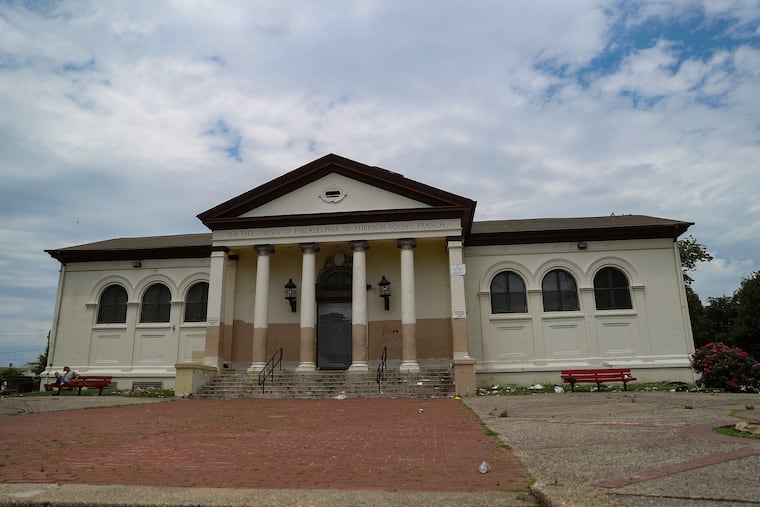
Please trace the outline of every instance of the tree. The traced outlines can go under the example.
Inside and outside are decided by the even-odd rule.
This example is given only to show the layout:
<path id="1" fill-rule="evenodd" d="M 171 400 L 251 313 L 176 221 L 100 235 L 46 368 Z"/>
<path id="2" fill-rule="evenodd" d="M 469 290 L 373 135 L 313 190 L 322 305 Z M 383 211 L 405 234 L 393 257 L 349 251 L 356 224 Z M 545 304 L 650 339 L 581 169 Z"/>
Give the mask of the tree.
<path id="1" fill-rule="evenodd" d="M 12 367 L 8 367 L 0 368 L 0 379 L 5 379 L 10 376 L 18 375 L 22 375 L 24 371 L 18 368 Z"/>
<path id="2" fill-rule="evenodd" d="M 748 277 L 744 278 L 733 297 L 733 303 L 735 314 L 731 328 L 732 343 L 756 358 L 760 358 L 760 272 L 755 272 Z"/>
<path id="3" fill-rule="evenodd" d="M 713 335 L 708 331 L 705 319 L 705 309 L 697 293 L 688 285 L 685 286 L 688 307 L 694 342 L 697 348 L 713 341 Z"/>
<path id="4" fill-rule="evenodd" d="M 688 287 L 693 280 L 690 276 L 689 273 L 696 269 L 697 264 L 704 262 L 709 262 L 715 258 L 706 250 L 704 245 L 696 241 L 694 237 L 690 235 L 678 241 L 678 245 L 683 273 L 684 281 Z"/>
<path id="5" fill-rule="evenodd" d="M 44 352 L 38 356 L 37 366 L 32 370 L 36 375 L 40 375 L 47 367 L 48 354 L 49 350 L 50 338 L 50 330 L 47 336 L 47 343 L 46 348 Z"/>
<path id="6" fill-rule="evenodd" d="M 677 242 L 679 250 L 682 268 L 682 272 L 686 290 L 687 302 L 692 330 L 695 345 L 699 347 L 715 340 L 714 336 L 711 336 L 709 327 L 706 323 L 706 310 L 703 306 L 698 294 L 691 288 L 692 279 L 689 273 L 696 269 L 697 263 L 713 261 L 713 256 L 707 252 L 705 246 L 701 244 L 692 236 L 687 236 Z"/>
<path id="7" fill-rule="evenodd" d="M 739 346 L 733 339 L 733 327 L 736 314 L 736 308 L 733 297 L 729 296 L 709 297 L 702 316 L 702 327 L 700 331 L 700 338 L 707 337 L 707 342 L 724 342 L 732 345 Z"/>

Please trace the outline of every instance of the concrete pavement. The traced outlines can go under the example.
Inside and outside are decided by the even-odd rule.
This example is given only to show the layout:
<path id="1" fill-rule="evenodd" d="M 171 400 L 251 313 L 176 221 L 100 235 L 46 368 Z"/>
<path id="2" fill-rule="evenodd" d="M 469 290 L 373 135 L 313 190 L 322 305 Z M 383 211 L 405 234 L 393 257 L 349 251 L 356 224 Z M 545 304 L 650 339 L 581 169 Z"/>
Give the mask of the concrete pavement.
<path id="1" fill-rule="evenodd" d="M 523 396 L 487 396 L 471 398 L 466 401 L 478 414 L 511 448 L 537 480 L 536 493 L 548 505 L 700 506 L 760 505 L 760 440 L 724 436 L 714 432 L 713 428 L 747 420 L 760 420 L 760 394 L 670 392 L 584 392 L 557 394 L 538 394 Z"/>

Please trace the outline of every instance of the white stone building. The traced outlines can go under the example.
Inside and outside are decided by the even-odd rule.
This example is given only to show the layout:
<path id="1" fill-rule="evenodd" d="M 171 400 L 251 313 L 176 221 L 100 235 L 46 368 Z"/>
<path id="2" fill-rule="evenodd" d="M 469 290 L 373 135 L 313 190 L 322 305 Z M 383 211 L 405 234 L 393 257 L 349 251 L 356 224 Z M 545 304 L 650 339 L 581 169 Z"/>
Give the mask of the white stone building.
<path id="1" fill-rule="evenodd" d="M 61 265 L 49 355 L 48 376 L 68 365 L 82 373 L 112 375 L 120 388 L 153 384 L 187 393 L 221 368 L 260 369 L 277 349 L 283 348 L 285 367 L 304 372 L 340 369 L 363 373 L 374 367 L 386 347 L 390 368 L 414 372 L 429 366 L 452 368 L 459 393 L 472 394 L 477 383 L 558 384 L 560 369 L 611 366 L 630 367 L 639 381 L 694 380 L 688 363 L 693 344 L 676 240 L 692 223 L 645 216 L 621 216 L 474 222 L 475 201 L 402 177 L 398 174 L 330 154 L 197 215 L 212 233 L 116 239 L 48 251 Z"/>

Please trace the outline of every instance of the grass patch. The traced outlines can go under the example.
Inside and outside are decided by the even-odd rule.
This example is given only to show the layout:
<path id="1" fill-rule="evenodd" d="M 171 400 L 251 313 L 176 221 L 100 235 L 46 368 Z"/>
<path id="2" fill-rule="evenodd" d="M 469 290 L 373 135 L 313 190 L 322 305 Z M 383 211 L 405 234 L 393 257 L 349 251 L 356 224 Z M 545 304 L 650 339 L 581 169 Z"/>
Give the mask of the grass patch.
<path id="1" fill-rule="evenodd" d="M 146 389 L 142 390 L 129 390 L 125 391 L 117 392 L 126 397 L 149 398 L 173 398 L 175 394 L 174 390 L 170 389 Z"/>
<path id="2" fill-rule="evenodd" d="M 554 393 L 555 386 L 560 386 L 567 392 L 571 392 L 569 384 L 564 384 L 558 383 L 549 385 L 541 385 L 541 388 L 513 385 L 504 385 L 496 384 L 488 386 L 481 386 L 477 388 L 477 396 L 503 396 L 526 395 L 538 393 Z M 695 392 L 700 391 L 695 384 L 688 384 L 680 382 L 640 383 L 633 382 L 628 384 L 627 388 L 627 392 Z M 624 392 L 622 383 L 610 382 L 612 383 L 603 384 L 601 388 L 597 388 L 596 384 L 576 384 L 574 392 L 578 393 L 605 392 Z"/>
<path id="3" fill-rule="evenodd" d="M 746 438 L 760 440 L 760 435 L 754 434 L 749 433 L 736 430 L 734 426 L 723 426 L 714 428 L 713 431 L 720 434 L 729 436 L 733 437 Z"/>
<path id="4" fill-rule="evenodd" d="M 104 388 L 102 396 L 115 396 L 145 398 L 173 398 L 175 394 L 174 390 L 168 389 L 124 390 Z M 69 389 L 64 388 L 60 396 L 100 396 L 98 388 L 83 388 L 80 395 L 78 393 L 78 389 Z M 35 391 L 31 392 L 14 394 L 13 397 L 34 398 L 52 396 L 55 391 Z"/>

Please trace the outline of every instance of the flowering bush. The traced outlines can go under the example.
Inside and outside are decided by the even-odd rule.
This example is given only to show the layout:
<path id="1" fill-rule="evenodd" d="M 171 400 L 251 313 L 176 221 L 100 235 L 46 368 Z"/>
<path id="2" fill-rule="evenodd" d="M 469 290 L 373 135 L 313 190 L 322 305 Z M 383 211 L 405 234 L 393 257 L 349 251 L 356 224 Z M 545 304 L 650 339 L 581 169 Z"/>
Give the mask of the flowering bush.
<path id="1" fill-rule="evenodd" d="M 702 375 L 701 381 L 706 387 L 721 388 L 734 392 L 747 391 L 758 391 L 760 387 L 760 364 L 747 353 L 738 348 L 728 346 L 721 342 L 712 342 L 696 350 L 691 359 L 691 365 L 694 370 Z"/>

